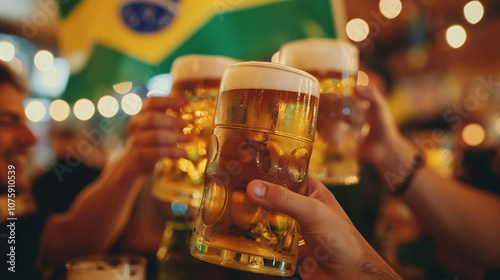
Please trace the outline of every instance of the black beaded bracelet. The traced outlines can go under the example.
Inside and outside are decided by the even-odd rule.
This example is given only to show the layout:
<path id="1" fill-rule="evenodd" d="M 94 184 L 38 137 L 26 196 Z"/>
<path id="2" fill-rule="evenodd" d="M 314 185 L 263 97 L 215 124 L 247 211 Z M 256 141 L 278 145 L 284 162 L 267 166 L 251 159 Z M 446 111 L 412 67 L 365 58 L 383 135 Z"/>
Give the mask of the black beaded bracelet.
<path id="1" fill-rule="evenodd" d="M 414 176 L 416 172 L 419 168 L 425 164 L 425 160 L 423 155 L 422 153 L 418 153 L 415 157 L 415 159 L 413 167 L 405 179 L 400 186 L 393 191 L 391 192 L 392 196 L 401 196 L 408 188 L 411 183 Z"/>

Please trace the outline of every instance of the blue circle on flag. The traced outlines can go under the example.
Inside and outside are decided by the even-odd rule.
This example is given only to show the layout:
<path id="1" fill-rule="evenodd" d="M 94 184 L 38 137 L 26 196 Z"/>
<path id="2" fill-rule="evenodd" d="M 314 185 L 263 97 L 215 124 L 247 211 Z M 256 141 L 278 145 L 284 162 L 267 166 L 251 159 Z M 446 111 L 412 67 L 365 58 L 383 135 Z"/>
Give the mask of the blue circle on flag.
<path id="1" fill-rule="evenodd" d="M 157 4 L 149 2 L 134 2 L 125 4 L 122 8 L 121 12 L 122 18 L 127 26 L 136 31 L 146 33 L 156 32 L 161 30 L 170 24 L 174 17 L 177 9 L 176 9 L 178 0 L 171 0 L 169 5 L 161 6 Z"/>

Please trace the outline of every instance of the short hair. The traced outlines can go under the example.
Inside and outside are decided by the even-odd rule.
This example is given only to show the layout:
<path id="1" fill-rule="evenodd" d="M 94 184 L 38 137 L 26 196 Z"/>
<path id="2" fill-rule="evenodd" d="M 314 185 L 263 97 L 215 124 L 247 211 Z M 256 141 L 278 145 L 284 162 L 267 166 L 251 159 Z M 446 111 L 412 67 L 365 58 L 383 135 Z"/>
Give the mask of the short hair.
<path id="1" fill-rule="evenodd" d="M 0 85 L 3 84 L 10 84 L 20 91 L 24 94 L 28 93 L 28 89 L 25 82 L 20 76 L 14 73 L 10 66 L 9 66 L 1 61 L 0 62 Z"/>

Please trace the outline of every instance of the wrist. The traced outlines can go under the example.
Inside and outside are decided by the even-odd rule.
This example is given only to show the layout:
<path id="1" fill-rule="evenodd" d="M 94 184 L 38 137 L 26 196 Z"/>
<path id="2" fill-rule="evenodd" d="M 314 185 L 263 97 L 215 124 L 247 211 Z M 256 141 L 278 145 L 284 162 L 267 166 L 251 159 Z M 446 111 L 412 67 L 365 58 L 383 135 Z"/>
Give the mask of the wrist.
<path id="1" fill-rule="evenodd" d="M 360 239 L 362 247 L 360 254 L 356 261 L 353 262 L 353 265 L 349 273 L 346 274 L 342 279 L 362 280 L 365 279 L 383 279 L 392 280 L 401 279 L 400 277 L 392 268 L 364 239 Z"/>
<path id="2" fill-rule="evenodd" d="M 380 159 L 374 163 L 375 166 L 382 177 L 386 187 L 395 195 L 400 195 L 409 184 L 416 170 L 425 162 L 421 150 L 417 148 L 414 144 L 401 135 L 399 135 L 385 142 L 381 151 Z"/>
<path id="3" fill-rule="evenodd" d="M 402 162 L 411 162 L 415 154 L 421 151 L 413 145 L 414 144 L 402 136 L 403 135 L 397 134 L 399 135 L 390 138 L 382 144 L 379 154 L 373 163 L 374 165 L 381 174 L 383 174 L 387 172 L 398 173 L 398 170 Z"/>
<path id="4" fill-rule="evenodd" d="M 140 173 L 134 163 L 125 153 L 121 153 L 114 158 L 109 164 L 111 173 L 116 177 L 126 181 L 132 180 L 138 177 Z"/>

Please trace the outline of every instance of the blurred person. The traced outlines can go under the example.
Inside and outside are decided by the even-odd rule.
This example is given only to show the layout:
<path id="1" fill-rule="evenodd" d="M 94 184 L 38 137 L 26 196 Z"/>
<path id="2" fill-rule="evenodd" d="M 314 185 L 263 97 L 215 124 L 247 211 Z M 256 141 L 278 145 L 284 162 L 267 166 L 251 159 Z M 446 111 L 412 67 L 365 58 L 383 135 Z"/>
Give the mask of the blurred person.
<path id="1" fill-rule="evenodd" d="M 67 211 L 51 215 L 43 231 L 39 253 L 39 257 L 42 267 L 53 267 L 59 265 L 72 258 L 85 255 L 108 252 L 119 240 L 123 235 L 133 219 L 133 212 L 144 186 L 152 172 L 157 161 L 164 157 L 178 158 L 185 155 L 185 151 L 176 147 L 176 142 L 187 142 L 190 138 L 182 133 L 182 129 L 186 124 L 183 120 L 166 115 L 165 111 L 169 108 L 177 111 L 186 104 L 181 99 L 157 97 L 150 97 L 144 104 L 141 112 L 132 118 L 128 127 L 128 136 L 123 151 L 107 163 L 99 177 L 83 189 L 79 193 L 71 203 Z M 151 241 L 143 240 L 150 247 L 146 251 L 157 250 L 161 236 L 161 232 L 157 239 Z M 147 220 L 147 216 L 141 215 Z"/>
<path id="2" fill-rule="evenodd" d="M 84 141 L 90 149 L 94 151 L 98 149 L 95 145 L 83 138 L 80 131 L 74 128 L 74 125 L 54 122 L 50 124 L 49 133 L 49 146 L 53 151 L 55 156 L 55 160 L 50 171 L 38 177 L 33 183 L 32 192 L 38 207 L 39 211 L 47 215 L 56 212 L 62 212 L 66 211 L 73 200 L 81 190 L 96 179 L 100 173 L 100 169 L 89 164 L 86 159 L 90 157 L 95 157 L 95 152 L 86 151 L 86 156 L 84 157 L 78 153 L 78 144 Z"/>
<path id="3" fill-rule="evenodd" d="M 371 126 L 369 135 L 358 151 L 360 158 L 374 165 L 386 182 L 386 186 L 394 195 L 399 196 L 410 208 L 424 230 L 431 234 L 436 241 L 445 248 L 468 261 L 485 268 L 490 267 L 500 267 L 500 217 L 500 197 L 486 191 L 478 189 L 454 179 L 444 179 L 435 171 L 424 164 L 419 150 L 399 132 L 391 116 L 387 103 L 379 90 L 368 87 L 357 87 L 355 91 L 357 95 L 369 101 L 371 106 L 368 119 Z"/>
<path id="4" fill-rule="evenodd" d="M 0 279 L 38 279 L 40 275 L 34 268 L 38 238 L 42 228 L 44 219 L 35 213 L 33 207 L 27 207 L 23 198 L 29 194 L 29 185 L 27 177 L 27 165 L 29 148 L 35 144 L 37 139 L 27 126 L 23 102 L 28 91 L 25 83 L 4 64 L 0 62 L 0 175 L 0 234 Z M 14 207 L 8 207 L 8 203 L 15 203 Z M 7 220 L 7 218 L 17 218 L 17 220 Z"/>
<path id="5" fill-rule="evenodd" d="M 50 278 L 64 273 L 63 264 L 69 259 L 86 255 L 102 253 L 137 253 L 149 257 L 149 264 L 154 268 L 155 258 L 163 233 L 165 220 L 175 218 L 168 215 L 170 205 L 154 199 L 150 194 L 151 176 L 157 161 L 163 157 L 177 158 L 185 156 L 186 152 L 176 147 L 178 142 L 186 142 L 191 139 L 181 132 L 186 125 L 185 121 L 165 114 L 167 109 L 179 111 L 186 103 L 182 99 L 166 97 L 150 97 L 144 103 L 141 112 L 132 118 L 128 125 L 128 134 L 123 151 L 108 162 L 99 177 L 81 190 L 71 203 L 68 210 L 60 213 L 55 213 L 49 217 L 42 234 L 38 256 L 38 265 Z M 201 267 L 200 275 L 207 271 L 211 271 L 210 275 L 202 276 L 208 279 L 250 279 L 251 274 L 222 268 L 205 262 Z M 149 271 L 152 275 L 156 271 Z M 260 279 L 267 279 L 265 275 Z"/>

